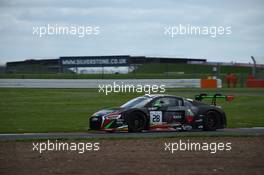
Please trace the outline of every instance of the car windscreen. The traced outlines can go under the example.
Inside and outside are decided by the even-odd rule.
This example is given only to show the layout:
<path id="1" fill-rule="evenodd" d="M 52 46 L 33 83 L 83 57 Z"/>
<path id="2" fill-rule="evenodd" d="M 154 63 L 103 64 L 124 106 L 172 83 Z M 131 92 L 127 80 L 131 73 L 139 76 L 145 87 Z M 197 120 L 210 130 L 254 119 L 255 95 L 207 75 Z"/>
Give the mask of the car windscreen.
<path id="1" fill-rule="evenodd" d="M 127 102 L 120 107 L 124 108 L 129 108 L 138 107 L 142 107 L 146 105 L 152 98 L 145 96 L 141 97 L 138 97 L 131 100 Z"/>

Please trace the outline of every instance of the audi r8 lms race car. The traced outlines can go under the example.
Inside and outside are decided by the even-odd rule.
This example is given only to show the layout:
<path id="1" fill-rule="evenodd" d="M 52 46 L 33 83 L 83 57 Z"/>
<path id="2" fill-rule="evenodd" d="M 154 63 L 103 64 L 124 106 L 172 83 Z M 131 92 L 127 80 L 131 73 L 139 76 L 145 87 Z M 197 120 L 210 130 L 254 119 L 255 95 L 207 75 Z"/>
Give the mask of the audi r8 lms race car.
<path id="1" fill-rule="evenodd" d="M 232 101 L 234 97 L 232 96 L 225 96 L 218 94 L 211 96 L 204 94 L 197 95 L 194 100 L 172 95 L 156 94 L 146 95 L 135 98 L 117 108 L 103 109 L 93 114 L 90 118 L 90 130 L 115 131 L 119 131 L 140 132 L 145 130 L 156 131 L 178 131 L 199 130 L 214 131 L 217 129 L 225 128 L 227 124 L 226 121 L 226 115 L 222 108 L 216 104 L 216 99 L 222 98 L 228 101 Z M 204 103 L 202 100 L 207 98 L 212 100 L 211 104 Z"/>

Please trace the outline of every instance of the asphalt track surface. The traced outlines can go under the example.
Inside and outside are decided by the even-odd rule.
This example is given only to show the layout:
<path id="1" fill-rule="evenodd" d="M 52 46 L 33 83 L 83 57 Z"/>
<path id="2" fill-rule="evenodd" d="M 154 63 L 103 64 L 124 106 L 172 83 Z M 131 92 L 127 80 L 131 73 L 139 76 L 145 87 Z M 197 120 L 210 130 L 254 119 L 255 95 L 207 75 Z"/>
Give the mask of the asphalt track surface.
<path id="1" fill-rule="evenodd" d="M 68 132 L 62 133 L 29 133 L 9 134 L 0 134 L 0 141 L 24 140 L 45 139 L 107 139 L 142 138 L 160 138 L 165 137 L 163 138 L 172 137 L 183 137 L 188 136 L 192 137 L 200 136 L 198 137 L 206 136 L 210 136 L 214 137 L 221 136 L 264 136 L 264 127 L 256 127 L 254 128 L 228 128 L 215 131 L 191 131 L 185 132 L 187 131 L 181 132 L 148 132 L 136 133 L 120 132 L 116 132 L 110 133 L 101 131 L 97 132 L 93 131 L 94 132 L 85 132 L 79 133 L 81 132 L 67 133 Z"/>

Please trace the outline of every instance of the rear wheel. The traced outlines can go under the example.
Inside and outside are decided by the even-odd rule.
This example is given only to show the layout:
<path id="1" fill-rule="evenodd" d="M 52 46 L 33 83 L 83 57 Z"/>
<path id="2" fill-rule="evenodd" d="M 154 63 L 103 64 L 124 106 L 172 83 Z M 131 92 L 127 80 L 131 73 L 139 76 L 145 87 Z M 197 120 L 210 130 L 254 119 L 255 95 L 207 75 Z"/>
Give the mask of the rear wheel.
<path id="1" fill-rule="evenodd" d="M 209 131 L 214 131 L 218 128 L 219 124 L 219 121 L 220 117 L 218 113 L 214 111 L 211 111 L 207 112 L 207 113 L 204 120 L 204 130 Z"/>
<path id="2" fill-rule="evenodd" d="M 140 132 L 145 129 L 147 125 L 147 121 L 145 115 L 141 112 L 137 111 L 133 111 L 135 112 L 130 113 L 128 117 L 128 131 L 131 132 Z"/>

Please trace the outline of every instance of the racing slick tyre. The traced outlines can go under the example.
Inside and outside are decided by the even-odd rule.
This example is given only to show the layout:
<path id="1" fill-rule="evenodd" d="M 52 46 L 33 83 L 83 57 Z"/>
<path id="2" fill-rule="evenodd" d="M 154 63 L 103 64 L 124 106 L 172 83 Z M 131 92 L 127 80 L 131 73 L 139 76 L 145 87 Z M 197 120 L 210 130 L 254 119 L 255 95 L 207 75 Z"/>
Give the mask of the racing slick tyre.
<path id="1" fill-rule="evenodd" d="M 128 117 L 128 131 L 131 132 L 140 132 L 146 128 L 147 128 L 147 120 L 144 114 L 143 113 L 138 111 L 133 111 L 135 112 L 130 113 Z"/>
<path id="2" fill-rule="evenodd" d="M 220 120 L 220 117 L 218 113 L 214 111 L 208 111 L 206 114 L 204 121 L 204 130 L 207 131 L 214 131 L 218 128 Z"/>

